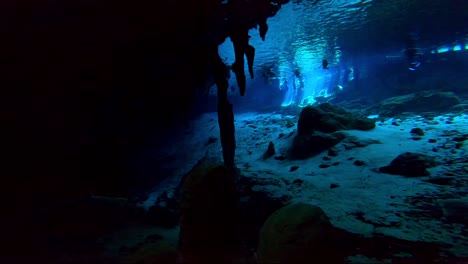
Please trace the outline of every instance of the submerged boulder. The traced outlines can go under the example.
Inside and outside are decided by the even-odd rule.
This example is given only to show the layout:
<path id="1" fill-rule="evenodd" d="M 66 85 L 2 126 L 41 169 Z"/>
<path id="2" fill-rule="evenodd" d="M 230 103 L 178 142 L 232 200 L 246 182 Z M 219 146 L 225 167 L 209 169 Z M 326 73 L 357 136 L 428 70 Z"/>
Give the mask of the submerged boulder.
<path id="1" fill-rule="evenodd" d="M 239 249 L 239 195 L 236 183 L 236 177 L 234 171 L 220 164 L 212 163 L 204 158 L 198 165 L 191 170 L 185 179 L 182 185 L 182 195 L 180 208 L 181 212 L 179 242 L 179 251 L 182 259 L 182 263 L 226 263 L 235 259 Z"/>
<path id="2" fill-rule="evenodd" d="M 341 132 L 327 133 L 319 132 L 315 132 L 310 134 L 304 135 L 298 135 L 294 138 L 290 154 L 291 158 L 296 159 L 304 159 L 317 154 L 334 146 L 345 138 L 345 134 Z"/>
<path id="3" fill-rule="evenodd" d="M 430 175 L 427 169 L 438 165 L 434 157 L 417 153 L 408 152 L 401 154 L 397 157 L 387 166 L 380 167 L 379 171 L 384 173 L 401 175 L 409 177 L 427 176 Z"/>
<path id="4" fill-rule="evenodd" d="M 337 130 L 347 130 L 351 129 L 368 130 L 375 128 L 375 124 L 374 120 L 364 117 L 358 116 L 343 109 L 334 106 L 328 103 L 324 103 L 315 107 L 309 106 L 302 109 L 298 123 L 298 135 L 294 138 L 290 154 L 291 158 L 300 159 L 307 158 L 330 148 L 338 143 L 345 138 L 345 134 Z"/>
<path id="5" fill-rule="evenodd" d="M 304 263 L 342 263 L 343 261 L 335 251 L 335 249 L 332 245 L 333 229 L 328 217 L 320 207 L 304 203 L 296 203 L 281 208 L 273 213 L 265 222 L 260 231 L 259 243 L 257 250 L 257 263 L 261 264 L 272 263 L 280 264 L 293 263 L 297 264 Z"/>
<path id="6" fill-rule="evenodd" d="M 363 130 L 369 130 L 375 128 L 375 121 L 371 119 L 353 114 L 341 108 L 336 107 L 328 103 L 324 103 L 315 107 L 309 106 L 303 108 L 300 114 L 298 124 L 298 133 L 301 135 L 308 134 L 315 131 L 318 131 L 326 133 L 331 133 L 340 130 L 348 130 L 352 129 Z"/>

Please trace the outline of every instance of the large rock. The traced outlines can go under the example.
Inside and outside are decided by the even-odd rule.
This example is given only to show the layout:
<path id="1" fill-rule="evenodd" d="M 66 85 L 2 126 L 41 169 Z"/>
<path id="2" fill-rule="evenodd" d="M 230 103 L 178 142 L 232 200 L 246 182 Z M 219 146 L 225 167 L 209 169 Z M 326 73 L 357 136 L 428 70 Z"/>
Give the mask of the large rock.
<path id="1" fill-rule="evenodd" d="M 380 172 L 391 174 L 403 175 L 404 176 L 411 177 L 426 176 L 430 175 L 426 168 L 436 167 L 439 164 L 434 157 L 422 154 L 416 153 L 408 152 L 401 154 L 392 161 L 390 165 L 379 168 Z"/>
<path id="2" fill-rule="evenodd" d="M 345 138 L 345 134 L 341 132 L 335 132 L 330 134 L 319 132 L 314 132 L 314 133 L 303 135 L 298 135 L 294 138 L 292 146 L 290 153 L 290 157 L 294 159 L 304 159 L 317 154 L 334 146 L 338 143 Z"/>
<path id="3" fill-rule="evenodd" d="M 421 112 L 442 112 L 449 111 L 461 102 L 459 98 L 452 92 L 428 91 L 422 91 L 424 92 L 413 93 L 401 96 L 392 97 L 382 101 L 377 105 L 370 108 L 370 112 L 377 113 L 381 116 L 386 117 L 393 117 L 404 112 L 412 112 L 416 113 Z"/>
<path id="4" fill-rule="evenodd" d="M 308 134 L 315 131 L 319 131 L 329 133 L 341 130 L 357 129 L 360 130 L 369 130 L 375 128 L 375 121 L 365 117 L 361 117 L 334 106 L 328 103 L 324 103 L 315 107 L 309 106 L 303 108 L 300 114 L 298 125 L 298 133 L 301 135 Z"/>
<path id="5" fill-rule="evenodd" d="M 297 203 L 283 207 L 272 214 L 266 221 L 261 229 L 260 233 L 259 244 L 257 250 L 257 258 L 258 264 L 287 264 L 292 263 L 296 264 L 305 263 L 341 263 L 344 261 L 333 251 L 332 240 L 332 227 L 324 211 L 319 207 L 304 203 Z"/>
<path id="6" fill-rule="evenodd" d="M 182 188 L 181 212 L 179 242 L 181 259 L 181 263 L 225 263 L 235 259 L 239 249 L 239 194 L 236 186 L 235 175 L 233 171 L 219 164 L 214 164 L 204 160 L 188 174 L 183 183 Z"/>
<path id="7" fill-rule="evenodd" d="M 324 103 L 315 107 L 309 106 L 303 108 L 300 114 L 298 125 L 298 134 L 294 139 L 289 156 L 294 159 L 303 159 L 317 154 L 332 147 L 345 138 L 345 135 L 337 130 L 355 129 L 362 130 L 369 130 L 375 128 L 375 122 L 371 119 L 365 117 L 361 117 L 334 106 L 328 103 Z"/>

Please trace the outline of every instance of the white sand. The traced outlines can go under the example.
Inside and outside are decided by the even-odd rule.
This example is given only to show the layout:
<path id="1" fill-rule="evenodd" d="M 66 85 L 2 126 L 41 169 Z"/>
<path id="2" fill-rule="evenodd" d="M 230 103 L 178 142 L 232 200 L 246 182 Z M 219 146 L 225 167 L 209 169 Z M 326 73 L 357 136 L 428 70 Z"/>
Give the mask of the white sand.
<path id="1" fill-rule="evenodd" d="M 464 146 L 455 153 L 441 149 L 435 153 L 432 148 L 454 137 L 440 137 L 444 130 L 457 130 L 461 133 L 468 133 L 468 115 L 462 115 L 454 117 L 451 124 L 445 124 L 450 115 L 436 117 L 433 122 L 425 123 L 423 118 L 418 116 L 398 122 L 399 126 L 392 125 L 392 120 L 378 122 L 376 128 L 370 131 L 344 131 L 347 135 L 356 137 L 361 141 L 367 139 L 378 140 L 382 144 L 371 144 L 367 146 L 345 150 L 342 143 L 337 144 L 338 155 L 325 162 L 322 157 L 327 156 L 327 151 L 306 160 L 277 160 L 272 157 L 265 160 L 261 159 L 271 140 L 274 144 L 276 151 L 275 156 L 286 153 L 295 135 L 298 117 L 278 114 L 265 114 L 247 113 L 235 115 L 236 135 L 236 164 L 244 176 L 254 178 L 268 184 L 256 185 L 254 190 L 265 192 L 273 197 L 290 196 L 292 202 L 301 201 L 320 206 L 331 219 L 333 224 L 350 232 L 371 236 L 373 232 L 414 241 L 434 242 L 454 245 L 452 252 L 459 256 L 468 256 L 468 239 L 460 233 L 468 227 L 458 224 L 447 224 L 441 219 L 404 214 L 418 209 L 405 200 L 412 196 L 436 197 L 441 194 L 464 191 L 450 186 L 441 186 L 422 181 L 428 177 L 409 178 L 397 175 L 392 175 L 375 172 L 376 168 L 387 165 L 400 154 L 409 151 L 435 156 L 438 160 L 462 158 L 466 155 L 468 147 Z M 216 112 L 202 116 L 193 122 L 191 128 L 179 142 L 158 154 L 177 156 L 176 174 L 159 186 L 144 204 L 150 207 L 162 191 L 173 189 L 179 182 L 183 174 L 189 171 L 198 160 L 207 152 L 212 156 L 222 159 L 220 140 L 207 145 L 209 137 L 220 138 Z M 425 133 L 421 140 L 413 140 L 409 130 L 416 127 L 422 128 Z M 445 165 L 429 169 L 432 177 L 444 174 L 447 168 Z M 357 211 L 362 212 L 366 221 L 359 221 L 352 213 Z M 319 169 L 319 164 L 331 164 L 339 161 L 338 165 Z M 354 166 L 355 159 L 365 161 L 365 166 Z M 330 189 L 331 183 L 340 184 L 337 188 Z M 293 184 L 296 179 L 304 180 L 302 184 Z M 460 171 L 459 177 L 466 177 L 467 172 Z M 300 166 L 297 170 L 290 172 L 291 166 Z M 437 143 L 429 143 L 427 139 L 436 139 Z M 287 128 L 286 123 L 291 123 L 295 125 Z M 281 132 L 285 135 L 278 139 Z"/>

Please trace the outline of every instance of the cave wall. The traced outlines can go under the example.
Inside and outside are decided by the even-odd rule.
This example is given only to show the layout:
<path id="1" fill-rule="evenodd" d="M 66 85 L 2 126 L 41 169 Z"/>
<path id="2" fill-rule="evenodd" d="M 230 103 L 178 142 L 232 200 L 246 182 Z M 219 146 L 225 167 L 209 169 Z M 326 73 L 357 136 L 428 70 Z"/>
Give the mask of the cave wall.
<path id="1" fill-rule="evenodd" d="M 223 23 L 225 14 L 219 8 L 219 1 L 210 0 L 204 1 L 187 0 L 179 1 L 93 1 L 89 0 L 55 1 L 19 1 L 5 0 L 0 5 L 0 32 L 2 36 L 0 59 L 2 65 L 0 106 L 3 129 L 2 150 L 6 155 L 2 188 L 9 198 L 22 204 L 37 203 L 50 200 L 81 197 L 91 193 L 104 195 L 125 196 L 136 189 L 167 175 L 155 175 L 153 171 L 139 172 L 137 166 L 152 160 L 144 153 L 149 147 L 157 148 L 159 143 L 167 140 L 187 117 L 195 102 L 193 95 L 197 88 L 213 83 L 211 62 L 206 59 L 209 52 L 227 37 L 226 29 Z M 18 203 L 11 203 L 13 209 Z"/>
<path id="2" fill-rule="evenodd" d="M 203 25 L 205 16 L 203 7 L 192 1 L 163 3 L 136 1 L 58 1 L 24 2 L 2 1 L 0 8 L 2 41 L 1 46 L 2 88 L 0 100 L 4 135 L 2 148 L 7 157 L 5 161 L 3 187 L 10 198 L 20 201 L 27 201 L 82 196 L 91 192 L 110 195 L 126 195 L 133 183 L 139 183 L 138 175 L 129 176 L 134 168 L 133 161 L 147 144 L 156 144 L 165 138 L 183 119 L 193 103 L 191 94 L 198 85 L 206 79 L 209 72 L 203 57 L 205 51 L 203 41 L 195 37 L 206 34 Z"/>

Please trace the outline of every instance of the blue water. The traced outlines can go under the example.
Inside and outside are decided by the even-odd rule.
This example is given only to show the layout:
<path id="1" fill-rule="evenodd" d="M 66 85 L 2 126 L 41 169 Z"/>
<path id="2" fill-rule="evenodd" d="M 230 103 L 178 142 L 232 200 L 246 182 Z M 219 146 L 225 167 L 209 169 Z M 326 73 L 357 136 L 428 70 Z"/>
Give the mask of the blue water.
<path id="1" fill-rule="evenodd" d="M 257 29 L 250 29 L 250 43 L 257 49 L 254 66 L 257 72 L 263 72 L 266 68 L 274 74 L 265 78 L 278 80 L 279 85 L 276 89 L 286 86 L 290 88 L 302 86 L 301 88 L 284 91 L 282 106 L 295 105 L 303 106 L 317 102 L 313 99 L 319 96 L 330 97 L 338 85 L 343 89 L 352 89 L 352 76 L 347 75 L 347 71 L 359 72 L 360 77 L 364 79 L 369 76 L 376 76 L 374 70 L 381 65 L 402 64 L 402 69 L 406 70 L 411 68 L 407 63 L 405 51 L 411 45 L 423 55 L 424 60 L 416 62 L 417 69 L 435 61 L 442 60 L 444 55 L 451 53 L 458 53 L 462 56 L 468 56 L 468 6 L 465 1 L 424 1 L 416 0 L 378 1 L 374 0 L 358 1 L 336 0 L 332 1 L 292 1 L 282 6 L 276 16 L 268 19 L 269 29 L 265 42 L 260 39 Z M 219 47 L 220 54 L 227 64 L 232 64 L 234 60 L 232 43 L 229 38 Z M 258 82 L 248 80 L 247 90 L 258 90 Z M 321 66 L 323 58 L 329 62 L 329 70 L 324 70 Z M 237 85 L 233 75 L 230 80 L 231 87 Z M 296 72 L 300 72 L 301 77 L 298 79 Z M 264 78 L 261 73 L 255 78 Z M 373 82 L 366 86 L 376 86 Z"/>

